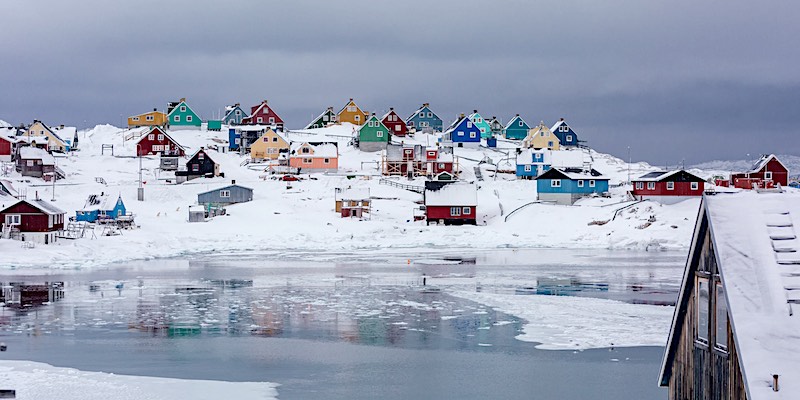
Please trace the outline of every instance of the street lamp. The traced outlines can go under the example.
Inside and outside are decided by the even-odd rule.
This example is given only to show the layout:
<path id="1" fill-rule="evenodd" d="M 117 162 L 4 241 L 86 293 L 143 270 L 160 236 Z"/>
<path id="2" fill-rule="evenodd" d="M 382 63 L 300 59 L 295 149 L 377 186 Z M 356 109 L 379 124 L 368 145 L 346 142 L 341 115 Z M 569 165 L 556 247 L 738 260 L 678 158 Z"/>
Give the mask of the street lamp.
<path id="1" fill-rule="evenodd" d="M 144 189 L 142 179 L 142 165 L 141 144 L 139 143 L 136 144 L 137 151 L 137 155 L 139 159 L 139 183 L 137 191 L 137 201 L 144 201 Z"/>

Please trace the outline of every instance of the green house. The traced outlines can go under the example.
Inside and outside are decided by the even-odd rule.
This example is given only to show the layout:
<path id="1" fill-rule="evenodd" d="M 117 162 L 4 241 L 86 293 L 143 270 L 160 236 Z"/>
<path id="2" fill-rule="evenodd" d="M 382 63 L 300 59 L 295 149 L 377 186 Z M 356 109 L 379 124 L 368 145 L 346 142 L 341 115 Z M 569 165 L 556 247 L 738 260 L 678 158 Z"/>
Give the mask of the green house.
<path id="1" fill-rule="evenodd" d="M 361 127 L 358 132 L 358 146 L 360 150 L 370 152 L 382 150 L 387 148 L 387 145 L 390 140 L 390 131 L 374 113 L 373 113 Z"/>
<path id="2" fill-rule="evenodd" d="M 321 114 L 305 127 L 305 129 L 315 129 L 327 127 L 328 125 L 336 122 L 337 114 L 333 111 L 333 107 L 329 107 Z"/>
<path id="3" fill-rule="evenodd" d="M 505 128 L 505 135 L 507 139 L 518 140 L 525 139 L 531 127 L 521 118 L 519 114 L 515 114 L 517 115 L 509 121 Z"/>
<path id="4" fill-rule="evenodd" d="M 179 102 L 171 102 L 168 106 L 168 121 L 170 129 L 185 129 L 198 128 L 201 126 L 202 122 L 199 116 L 186 104 L 186 98 L 181 98 Z"/>
<path id="5" fill-rule="evenodd" d="M 473 114 L 469 115 L 468 117 L 472 122 L 480 131 L 481 138 L 483 139 L 491 137 L 492 135 L 491 125 L 479 114 L 477 110 L 474 110 Z"/>

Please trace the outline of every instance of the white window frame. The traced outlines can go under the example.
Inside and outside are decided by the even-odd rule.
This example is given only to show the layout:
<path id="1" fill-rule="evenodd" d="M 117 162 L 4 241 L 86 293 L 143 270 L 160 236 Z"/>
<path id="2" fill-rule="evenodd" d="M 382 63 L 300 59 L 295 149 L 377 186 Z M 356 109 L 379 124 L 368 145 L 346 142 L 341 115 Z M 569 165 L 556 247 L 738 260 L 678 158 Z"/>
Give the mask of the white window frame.
<path id="1" fill-rule="evenodd" d="M 647 182 L 647 190 L 655 190 L 655 182 Z"/>
<path id="2" fill-rule="evenodd" d="M 467 215 L 471 214 L 471 207 L 463 207 L 462 210 L 462 215 Z"/>
<path id="3" fill-rule="evenodd" d="M 181 106 L 180 109 L 181 112 L 186 112 L 187 109 L 186 106 Z"/>
<path id="4" fill-rule="evenodd" d="M 578 180 L 577 183 L 577 187 L 581 187 L 580 188 L 584 187 L 584 180 Z"/>
<path id="5" fill-rule="evenodd" d="M 644 187 L 644 182 L 635 182 L 635 188 L 638 190 L 642 190 Z"/>
<path id="6" fill-rule="evenodd" d="M 471 121 L 467 121 L 467 128 L 472 128 L 472 124 L 473 125 Z"/>
<path id="7" fill-rule="evenodd" d="M 263 122 L 263 118 L 259 116 L 258 118 L 257 116 L 257 123 L 260 124 Z"/>
<path id="8" fill-rule="evenodd" d="M 561 179 L 551 179 L 551 187 L 556 188 L 560 188 L 561 186 Z"/>
<path id="9" fill-rule="evenodd" d="M 176 122 L 180 122 L 180 117 L 179 115 L 175 115 L 173 118 L 173 121 Z"/>
<path id="10" fill-rule="evenodd" d="M 163 141 L 164 139 L 164 135 L 162 134 L 158 134 L 157 139 L 159 141 Z"/>
<path id="11" fill-rule="evenodd" d="M 330 164 L 330 158 L 324 158 L 323 161 L 324 164 Z"/>
<path id="12" fill-rule="evenodd" d="M 572 135 L 567 135 L 566 137 L 566 141 L 569 142 L 570 142 L 574 139 L 572 139 Z"/>
<path id="13" fill-rule="evenodd" d="M 148 136 L 148 140 L 151 141 L 155 140 L 155 135 L 153 134 L 149 134 Z"/>
<path id="14" fill-rule="evenodd" d="M 691 182 L 691 187 L 690 185 L 691 190 L 698 190 L 699 188 L 699 182 Z"/>
<path id="15" fill-rule="evenodd" d="M 275 124 L 275 118 L 273 117 L 269 117 L 269 124 Z"/>
<path id="16" fill-rule="evenodd" d="M 450 207 L 450 216 L 461 216 L 461 207 Z"/>
<path id="17" fill-rule="evenodd" d="M 303 164 L 312 164 L 313 162 L 314 161 L 310 158 L 303 158 Z"/>
<path id="18" fill-rule="evenodd" d="M 377 131 L 376 132 L 376 137 L 381 138 L 383 137 L 383 131 L 379 131 L 381 130 Z"/>
<path id="19" fill-rule="evenodd" d="M 470 132 L 470 138 L 476 138 L 476 133 L 474 132 Z"/>
<path id="20" fill-rule="evenodd" d="M 139 117 L 137 115 L 136 117 L 132 117 L 132 120 L 135 121 L 139 121 Z"/>
<path id="21" fill-rule="evenodd" d="M 596 185 L 596 181 L 594 180 L 589 180 L 589 187 L 595 187 Z"/>
<path id="22" fill-rule="evenodd" d="M 531 165 L 525 165 L 524 167 L 524 171 L 527 172 L 531 172 L 532 170 Z"/>
<path id="23" fill-rule="evenodd" d="M 152 115 L 147 115 L 146 118 L 147 121 L 154 121 L 154 116 Z"/>
<path id="24" fill-rule="evenodd" d="M 21 215 L 19 214 L 7 214 L 5 217 L 5 224 L 8 226 L 14 226 L 21 225 Z"/>
<path id="25" fill-rule="evenodd" d="M 360 115 L 355 115 L 354 118 L 354 120 L 358 122 L 359 120 L 360 122 Z"/>
<path id="26" fill-rule="evenodd" d="M 220 192 L 219 194 L 221 198 L 230 198 L 231 196 L 230 190 L 220 190 Z"/>
<path id="27" fill-rule="evenodd" d="M 772 171 L 765 171 L 764 175 L 764 179 L 768 181 L 773 179 L 773 176 Z"/>
<path id="28" fill-rule="evenodd" d="M 669 182 L 666 182 L 666 190 L 670 190 L 671 191 L 675 189 L 675 182 L 671 181 L 667 181 Z"/>

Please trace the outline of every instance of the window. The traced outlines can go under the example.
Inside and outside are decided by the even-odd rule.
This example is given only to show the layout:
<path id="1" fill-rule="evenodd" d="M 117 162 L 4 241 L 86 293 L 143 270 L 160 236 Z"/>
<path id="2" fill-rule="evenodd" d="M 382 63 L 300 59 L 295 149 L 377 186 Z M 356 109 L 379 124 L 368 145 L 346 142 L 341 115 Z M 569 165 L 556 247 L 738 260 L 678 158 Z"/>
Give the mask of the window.
<path id="1" fill-rule="evenodd" d="M 470 138 L 476 138 L 476 133 L 474 132 L 470 132 Z"/>
<path id="2" fill-rule="evenodd" d="M 698 277 L 697 280 L 696 304 L 697 326 L 697 341 L 707 344 L 708 343 L 709 327 L 709 285 L 707 278 Z"/>
<path id="3" fill-rule="evenodd" d="M 432 118 L 433 117 L 433 113 L 431 112 L 427 112 L 427 116 L 428 118 Z"/>
<path id="4" fill-rule="evenodd" d="M 443 163 L 439 163 L 438 166 L 439 169 L 443 169 L 445 168 L 445 164 Z"/>
<path id="5" fill-rule="evenodd" d="M 324 158 L 323 161 L 324 164 L 330 164 L 330 159 L 328 158 Z"/>
<path id="6" fill-rule="evenodd" d="M 26 164 L 29 168 L 30 167 L 34 166 L 34 160 L 26 160 Z"/>
<path id="7" fill-rule="evenodd" d="M 268 148 L 267 150 L 267 154 L 276 154 L 278 150 L 279 149 L 273 148 Z"/>
<path id="8" fill-rule="evenodd" d="M 164 139 L 164 135 L 162 134 L 158 134 L 157 139 L 159 141 L 163 141 Z"/>
<path id="9" fill-rule="evenodd" d="M 566 137 L 566 141 L 569 142 L 570 142 L 574 139 L 572 139 L 572 135 L 567 135 Z"/>
<path id="10" fill-rule="evenodd" d="M 473 125 L 471 121 L 468 121 L 467 124 L 467 128 L 472 128 L 472 124 Z"/>
<path id="11" fill-rule="evenodd" d="M 524 167 L 524 171 L 527 172 L 531 172 L 532 168 L 531 169 L 531 165 L 525 165 Z"/>
<path id="12" fill-rule="evenodd" d="M 161 151 L 161 145 L 152 145 L 152 151 L 154 152 Z"/>
<path id="13" fill-rule="evenodd" d="M 666 189 L 669 190 L 674 190 L 674 182 L 666 182 Z"/>
<path id="14" fill-rule="evenodd" d="M 407 125 L 408 125 L 408 126 L 413 128 L 415 125 L 414 121 L 409 121 Z"/>
<path id="15" fill-rule="evenodd" d="M 174 115 L 173 121 L 176 122 L 180 122 L 180 116 L 176 115 L 175 117 Z"/>
<path id="16" fill-rule="evenodd" d="M 241 116 L 241 110 L 236 109 L 238 110 L 235 111 L 235 115 L 239 116 L 240 114 Z"/>
<path id="17" fill-rule="evenodd" d="M 198 172 L 199 170 L 199 164 L 192 164 L 192 171 L 194 172 Z"/>
<path id="18" fill-rule="evenodd" d="M 205 158 L 205 153 L 201 153 L 203 152 L 199 153 L 198 154 L 198 159 L 200 160 L 204 160 Z"/>
<path id="19" fill-rule="evenodd" d="M 9 226 L 14 225 L 20 225 L 21 223 L 21 215 L 11 214 L 9 214 L 5 216 L 5 224 Z"/>
<path id="20" fill-rule="evenodd" d="M 638 190 L 640 190 L 644 188 L 644 183 L 642 182 L 636 182 L 635 184 L 635 188 Z"/>
<path id="21" fill-rule="evenodd" d="M 450 210 L 450 215 L 453 216 L 460 216 L 461 214 L 461 207 L 451 207 Z"/>
<path id="22" fill-rule="evenodd" d="M 377 131 L 376 133 L 376 137 L 381 138 L 383 137 L 383 131 Z"/>
<path id="23" fill-rule="evenodd" d="M 577 182 L 577 186 L 580 187 L 584 187 L 584 180 L 578 180 Z"/>
<path id="24" fill-rule="evenodd" d="M 356 112 L 356 106 L 351 105 L 347 107 L 347 111 L 350 112 Z"/>
<path id="25" fill-rule="evenodd" d="M 548 147 L 554 147 L 554 142 L 552 141 L 548 141 Z"/>
<path id="26" fill-rule="evenodd" d="M 559 131 L 562 132 L 567 132 L 569 131 L 569 127 L 565 125 L 561 125 L 560 127 L 559 125 Z"/>
<path id="27" fill-rule="evenodd" d="M 458 131 L 457 134 L 457 136 L 461 136 L 462 138 L 464 136 L 464 132 L 460 131 Z"/>
<path id="28" fill-rule="evenodd" d="M 355 115 L 354 118 L 355 121 L 360 121 L 360 115 Z"/>
<path id="29" fill-rule="evenodd" d="M 152 141 L 155 140 L 155 135 L 153 134 L 149 134 L 148 136 L 148 140 Z"/>
<path id="30" fill-rule="evenodd" d="M 540 134 L 541 137 L 544 137 L 545 136 L 545 132 L 541 131 Z"/>
<path id="31" fill-rule="evenodd" d="M 430 125 L 430 123 L 428 122 L 420 122 L 420 127 L 429 127 Z"/>
<path id="32" fill-rule="evenodd" d="M 551 182 L 551 187 L 557 188 L 561 187 L 561 180 L 559 179 L 552 179 Z"/>
<path id="33" fill-rule="evenodd" d="M 257 123 L 259 123 L 259 124 L 263 122 L 263 118 L 261 117 L 257 117 Z"/>
<path id="34" fill-rule="evenodd" d="M 329 117 L 327 114 L 322 116 L 322 121 L 324 122 L 328 122 L 329 118 Z"/>
<path id="35" fill-rule="evenodd" d="M 272 142 L 278 142 L 278 137 L 276 136 L 272 138 Z"/>
<path id="36" fill-rule="evenodd" d="M 310 149 L 308 147 L 304 147 L 303 149 L 302 147 L 301 153 L 305 154 L 309 154 L 310 153 Z"/>
<path id="37" fill-rule="evenodd" d="M 728 335 L 727 326 L 728 322 L 727 309 L 727 305 L 724 294 L 724 289 L 722 285 L 718 283 L 715 287 L 716 288 L 715 295 L 715 323 L 716 327 L 715 342 L 715 347 L 721 350 L 727 350 L 728 346 Z"/>
<path id="38" fill-rule="evenodd" d="M 596 185 L 596 181 L 594 180 L 589 180 L 589 186 L 591 187 L 595 187 Z"/>
<path id="39" fill-rule="evenodd" d="M 427 153 L 429 157 L 434 157 L 436 156 L 436 152 L 434 151 L 428 151 L 428 153 Z"/>
<path id="40" fill-rule="evenodd" d="M 655 182 L 648 182 L 647 185 L 647 189 L 650 190 L 655 190 Z"/>
<path id="41" fill-rule="evenodd" d="M 264 137 L 263 136 L 262 141 L 266 143 L 269 142 L 269 138 L 268 137 Z"/>
<path id="42" fill-rule="evenodd" d="M 220 190 L 220 197 L 227 198 L 231 197 L 230 196 L 230 190 Z"/>
<path id="43" fill-rule="evenodd" d="M 698 190 L 699 186 L 699 183 L 697 182 L 691 182 L 691 190 Z"/>
<path id="44" fill-rule="evenodd" d="M 764 175 L 764 179 L 767 180 L 772 180 L 772 172 L 770 171 L 766 171 Z"/>
<path id="45" fill-rule="evenodd" d="M 303 164 L 312 164 L 313 160 L 310 158 L 304 158 L 303 160 Z"/>
<path id="46" fill-rule="evenodd" d="M 139 117 L 137 116 L 138 117 L 133 117 L 132 120 L 135 121 L 139 121 Z"/>
<path id="47" fill-rule="evenodd" d="M 186 106 L 181 106 L 180 109 L 181 112 L 186 112 Z"/>
<path id="48" fill-rule="evenodd" d="M 481 133 L 486 133 L 486 131 L 485 127 L 481 127 L 483 128 L 480 128 Z"/>
<path id="49" fill-rule="evenodd" d="M 154 121 L 154 116 L 150 115 L 148 115 L 147 117 L 146 115 L 146 120 L 149 121 Z"/>
<path id="50" fill-rule="evenodd" d="M 463 215 L 467 215 L 471 214 L 471 207 L 463 207 L 462 211 Z"/>
<path id="51" fill-rule="evenodd" d="M 400 125 L 396 125 L 395 128 L 396 131 L 401 131 L 401 127 L 403 126 Z"/>
<path id="52" fill-rule="evenodd" d="M 275 118 L 274 117 L 270 117 L 269 119 L 269 123 L 272 124 L 276 123 L 275 122 Z"/>

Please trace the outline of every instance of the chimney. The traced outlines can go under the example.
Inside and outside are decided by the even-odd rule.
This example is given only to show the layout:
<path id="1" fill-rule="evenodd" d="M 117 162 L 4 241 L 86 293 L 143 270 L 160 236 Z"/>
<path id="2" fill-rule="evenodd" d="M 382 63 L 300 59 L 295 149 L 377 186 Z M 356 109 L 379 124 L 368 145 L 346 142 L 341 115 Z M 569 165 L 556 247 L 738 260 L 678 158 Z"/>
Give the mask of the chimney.
<path id="1" fill-rule="evenodd" d="M 478 111 L 479 110 L 475 109 L 474 108 L 473 113 L 477 113 Z"/>
<path id="2" fill-rule="evenodd" d="M 517 113 L 516 116 L 517 117 L 519 117 L 521 115 Z"/>
<path id="3" fill-rule="evenodd" d="M 391 106 L 389 110 L 392 111 L 395 109 L 392 107 Z"/>
<path id="4" fill-rule="evenodd" d="M 237 183 L 236 182 L 235 180 L 231 180 L 231 183 L 232 185 Z"/>
<path id="5" fill-rule="evenodd" d="M 328 107 L 329 112 L 330 111 L 333 111 L 333 107 Z"/>
<path id="6" fill-rule="evenodd" d="M 429 107 L 429 103 L 425 103 L 424 102 L 423 107 Z"/>
<path id="7" fill-rule="evenodd" d="M 561 119 L 560 117 L 560 121 L 564 121 L 564 120 L 563 116 Z"/>
<path id="8" fill-rule="evenodd" d="M 349 101 L 352 102 L 353 100 L 353 98 L 350 98 Z"/>
<path id="9" fill-rule="evenodd" d="M 779 375 L 775 374 L 773 374 L 773 383 L 772 388 L 774 392 L 778 392 L 779 390 L 779 382 L 778 384 Z"/>
<path id="10" fill-rule="evenodd" d="M 263 100 L 264 105 L 265 104 L 268 104 L 268 100 Z"/>
<path id="11" fill-rule="evenodd" d="M 496 119 L 496 116 L 492 116 L 492 119 Z"/>
<path id="12" fill-rule="evenodd" d="M 460 113 L 460 117 L 458 117 L 463 119 L 465 116 L 465 114 L 464 113 Z"/>
<path id="13" fill-rule="evenodd" d="M 181 97 L 180 102 L 185 102 L 186 100 L 186 98 L 182 98 Z"/>
<path id="14" fill-rule="evenodd" d="M 38 193 L 38 189 L 36 192 L 35 190 L 35 200 L 38 200 L 36 201 L 40 200 Z"/>
<path id="15" fill-rule="evenodd" d="M 153 108 L 153 112 L 156 112 L 157 110 L 157 108 Z"/>
<path id="16" fill-rule="evenodd" d="M 236 102 L 234 106 L 236 107 L 240 107 L 240 103 L 237 102 L 237 104 Z"/>
<path id="17" fill-rule="evenodd" d="M 65 125 L 64 124 L 60 124 L 59 127 L 59 129 L 64 129 Z"/>

